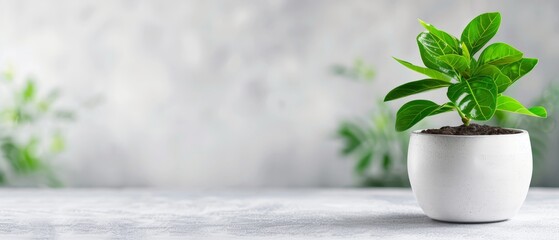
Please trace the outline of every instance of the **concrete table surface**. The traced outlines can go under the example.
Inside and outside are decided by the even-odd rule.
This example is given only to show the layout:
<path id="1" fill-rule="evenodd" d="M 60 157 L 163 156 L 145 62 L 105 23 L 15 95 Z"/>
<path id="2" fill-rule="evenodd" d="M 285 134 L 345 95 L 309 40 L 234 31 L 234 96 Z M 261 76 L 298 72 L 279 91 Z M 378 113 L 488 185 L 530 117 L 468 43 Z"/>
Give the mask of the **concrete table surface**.
<path id="1" fill-rule="evenodd" d="M 119 190 L 81 189 L 46 190 L 24 189 L 2 189 L 0 193 L 0 239 L 213 239 L 450 239 L 559 239 L 559 189 L 532 189 L 524 205 L 516 217 L 508 221 L 486 224 L 453 224 L 434 221 L 424 216 L 409 189 L 307 189 L 285 190 L 216 190 L 206 191 L 130 189 Z"/>

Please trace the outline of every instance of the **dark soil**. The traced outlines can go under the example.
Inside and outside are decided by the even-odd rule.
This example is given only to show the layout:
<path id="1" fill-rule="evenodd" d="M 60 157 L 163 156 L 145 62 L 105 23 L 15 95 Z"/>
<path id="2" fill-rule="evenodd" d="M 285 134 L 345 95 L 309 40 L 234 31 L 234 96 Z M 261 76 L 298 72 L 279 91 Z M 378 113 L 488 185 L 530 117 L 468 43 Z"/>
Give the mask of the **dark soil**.
<path id="1" fill-rule="evenodd" d="M 446 126 L 439 129 L 427 129 L 422 131 L 422 133 L 434 134 L 449 135 L 496 135 L 513 134 L 517 134 L 522 132 L 520 131 L 509 129 L 507 129 L 485 125 L 473 124 L 473 123 L 468 126 L 463 125 L 454 127 Z"/>

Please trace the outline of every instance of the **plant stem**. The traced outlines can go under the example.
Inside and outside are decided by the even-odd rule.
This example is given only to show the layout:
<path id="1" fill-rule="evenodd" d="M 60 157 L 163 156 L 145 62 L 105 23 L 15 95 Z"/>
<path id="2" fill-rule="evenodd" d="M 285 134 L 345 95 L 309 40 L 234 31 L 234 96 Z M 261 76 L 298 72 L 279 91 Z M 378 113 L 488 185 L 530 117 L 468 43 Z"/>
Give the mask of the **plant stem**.
<path id="1" fill-rule="evenodd" d="M 465 117 L 463 119 L 462 117 L 462 122 L 463 122 L 465 126 L 469 126 L 470 122 L 470 119 Z"/>
<path id="2" fill-rule="evenodd" d="M 465 126 L 469 126 L 470 122 L 470 119 L 467 117 L 465 115 L 458 107 L 455 107 L 455 108 L 460 116 L 462 121 Z"/>

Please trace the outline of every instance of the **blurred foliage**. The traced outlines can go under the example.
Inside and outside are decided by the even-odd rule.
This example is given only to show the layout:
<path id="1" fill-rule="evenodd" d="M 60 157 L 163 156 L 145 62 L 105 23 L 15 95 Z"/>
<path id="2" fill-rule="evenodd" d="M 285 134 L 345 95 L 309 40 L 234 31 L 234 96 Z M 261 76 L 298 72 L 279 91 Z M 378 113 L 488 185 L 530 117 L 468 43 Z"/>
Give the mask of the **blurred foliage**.
<path id="1" fill-rule="evenodd" d="M 338 128 L 337 135 L 343 142 L 343 148 L 341 153 L 344 157 L 355 160 L 355 171 L 356 175 L 363 186 L 388 187 L 405 187 L 409 186 L 406 164 L 408 143 L 409 139 L 408 132 L 397 132 L 393 129 L 396 114 L 389 106 L 383 103 L 382 99 L 379 99 L 374 110 L 369 118 L 351 120 L 342 122 Z M 335 75 L 349 79 L 371 83 L 374 78 L 375 72 L 372 67 L 365 64 L 361 59 L 357 59 L 351 67 L 347 67 L 340 65 L 336 65 L 332 67 L 332 71 Z"/>
<path id="2" fill-rule="evenodd" d="M 362 59 L 356 59 L 351 67 L 346 66 L 337 64 L 332 66 L 331 70 L 333 74 L 355 80 L 364 80 L 373 81 L 375 74 L 375 72 L 372 66 L 365 64 Z"/>
<path id="3" fill-rule="evenodd" d="M 42 186 L 59 187 L 63 185 L 52 170 L 49 161 L 64 150 L 65 142 L 60 123 L 65 123 L 74 119 L 74 112 L 55 107 L 59 96 L 59 91 L 55 89 L 44 96 L 40 94 L 36 81 L 30 77 L 22 79 L 17 78 L 12 70 L 6 70 L 2 75 L 0 81 L 0 149 L 1 153 L 0 164 L 0 185 L 9 186 Z"/>
<path id="4" fill-rule="evenodd" d="M 343 155 L 356 161 L 355 167 L 355 171 L 364 186 L 402 187 L 409 186 L 406 169 L 406 158 L 408 143 L 408 134 L 394 131 L 393 126 L 395 120 L 393 111 L 379 100 L 378 107 L 369 118 L 343 122 L 338 129 L 338 135 L 343 140 L 344 144 L 342 151 Z"/>
<path id="5" fill-rule="evenodd" d="M 541 172 L 544 170 L 546 161 L 551 159 L 549 155 L 550 153 L 549 145 L 552 141 L 552 136 L 555 136 L 557 128 L 557 119 L 559 119 L 559 106 L 557 105 L 559 102 L 559 85 L 554 84 L 550 84 L 546 89 L 543 94 L 532 103 L 535 106 L 543 106 L 547 108 L 548 114 L 548 118 L 544 119 L 539 119 L 501 112 L 498 113 L 495 118 L 496 122 L 496 125 L 509 128 L 514 128 L 528 130 L 530 137 L 534 163 L 533 178 L 532 184 L 538 184 L 539 180 L 542 176 Z"/>

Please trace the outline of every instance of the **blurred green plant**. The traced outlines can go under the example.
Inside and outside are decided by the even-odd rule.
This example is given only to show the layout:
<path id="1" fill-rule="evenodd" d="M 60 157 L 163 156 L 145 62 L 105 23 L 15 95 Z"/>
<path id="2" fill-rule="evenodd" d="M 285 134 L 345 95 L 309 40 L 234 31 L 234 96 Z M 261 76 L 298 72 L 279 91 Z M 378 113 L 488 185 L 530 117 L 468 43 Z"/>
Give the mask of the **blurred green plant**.
<path id="1" fill-rule="evenodd" d="M 56 176 L 49 162 L 65 149 L 65 142 L 60 123 L 65 123 L 74 119 L 74 112 L 56 107 L 56 102 L 60 95 L 58 90 L 54 89 L 44 96 L 40 95 L 36 81 L 31 77 L 20 79 L 16 78 L 13 70 L 9 69 L 3 72 L 0 81 L 0 149 L 1 153 L 0 170 L 0 185 L 9 186 L 42 186 L 59 187 L 63 185 Z"/>
<path id="2" fill-rule="evenodd" d="M 406 167 L 406 163 L 408 143 L 408 134 L 405 132 L 394 132 L 392 127 L 396 121 L 394 111 L 385 104 L 379 99 L 370 117 L 344 121 L 338 126 L 337 135 L 343 143 L 343 147 L 341 153 L 344 157 L 355 160 L 355 165 L 354 170 L 362 186 L 387 187 L 405 187 L 409 186 Z M 353 80 L 371 83 L 375 77 L 375 72 L 372 66 L 365 64 L 363 60 L 357 59 L 352 66 L 336 65 L 332 67 L 332 73 L 338 76 Z"/>
<path id="3" fill-rule="evenodd" d="M 338 76 L 345 77 L 349 79 L 358 80 L 365 80 L 372 81 L 375 75 L 375 71 L 371 65 L 367 65 L 361 58 L 357 58 L 354 62 L 352 66 L 347 66 L 339 64 L 333 65 L 331 68 L 332 73 Z"/>
<path id="4" fill-rule="evenodd" d="M 508 113 L 498 112 L 495 117 L 496 123 L 500 126 L 511 128 L 525 129 L 530 133 L 530 137 L 534 163 L 533 178 L 532 185 L 539 185 L 540 181 L 543 176 L 542 172 L 546 166 L 546 161 L 550 159 L 549 153 L 550 153 L 549 145 L 552 141 L 552 136 L 555 136 L 557 128 L 557 119 L 559 119 L 559 85 L 554 84 L 550 84 L 539 98 L 537 98 L 532 104 L 537 105 L 546 106 L 550 117 L 546 119 L 536 119 Z"/>

